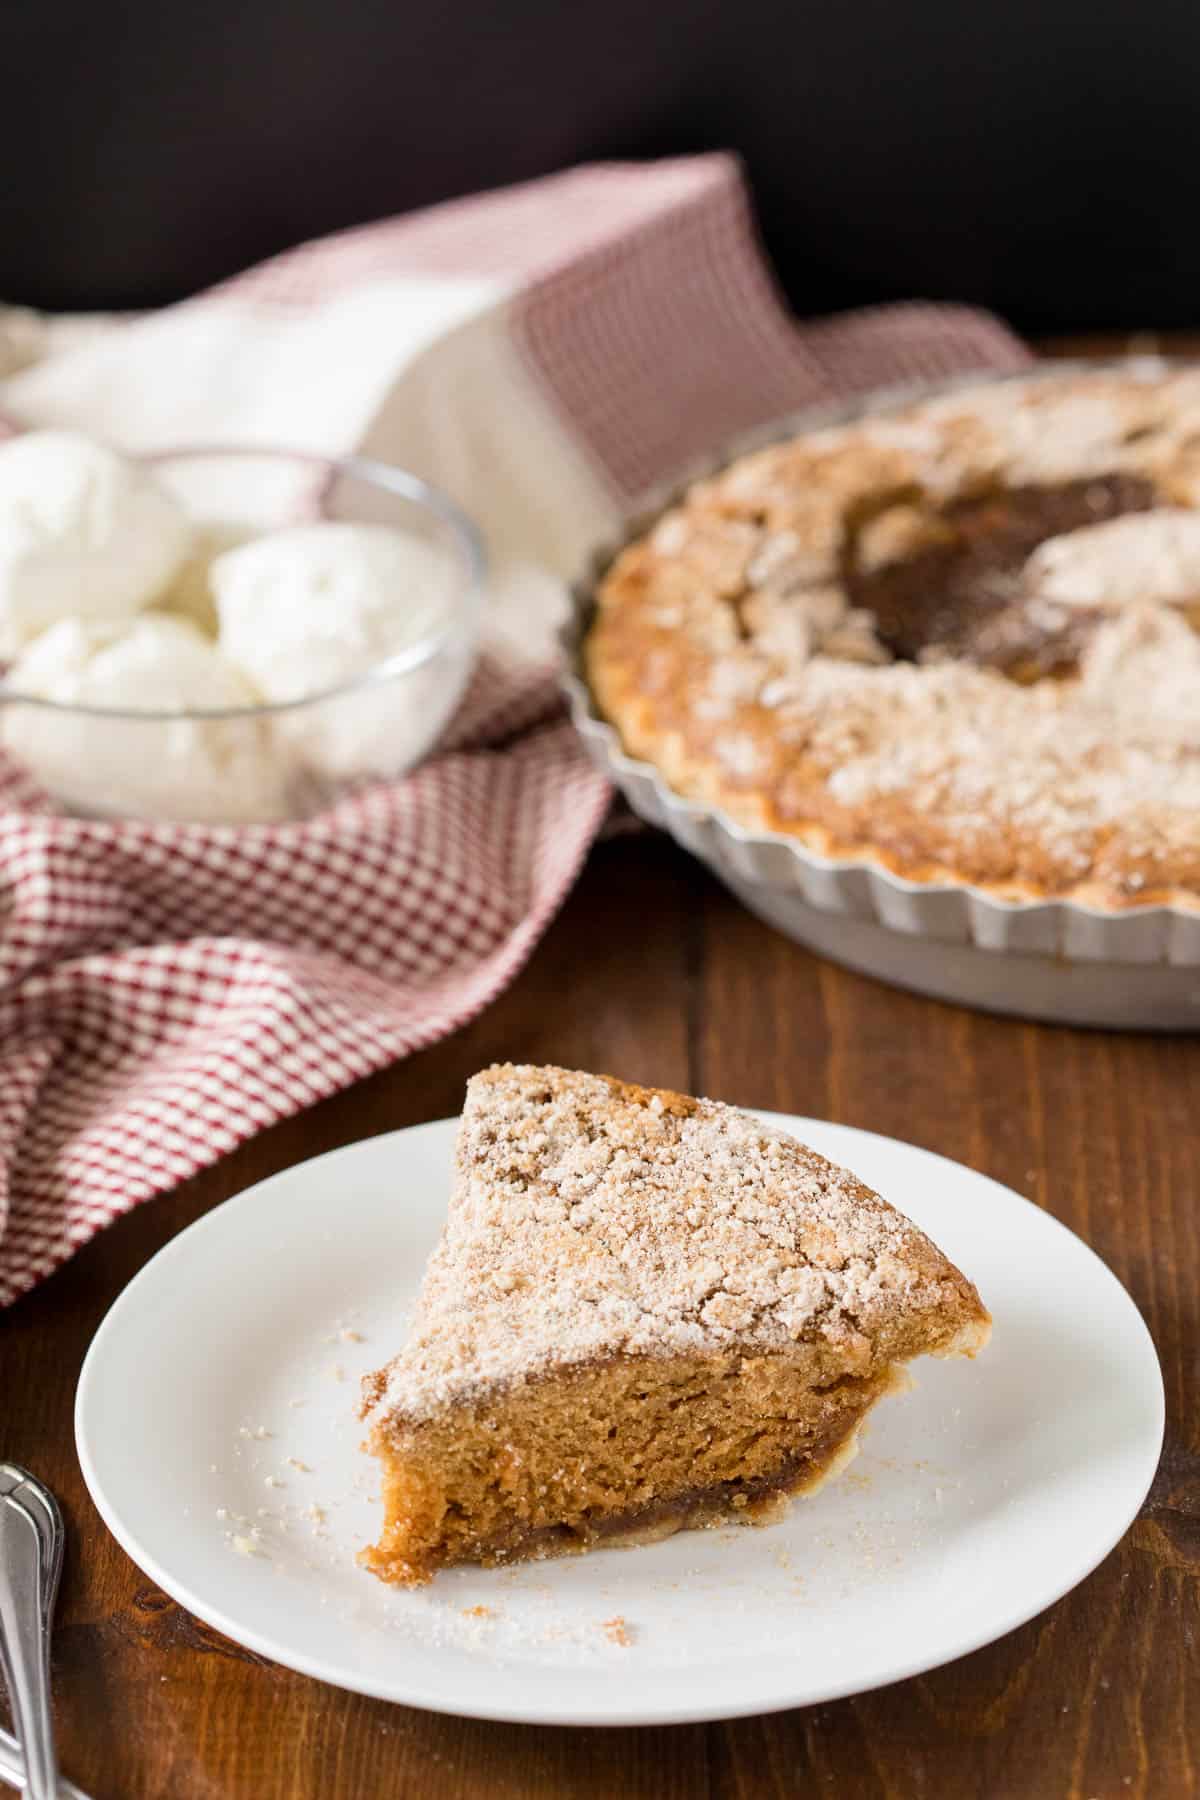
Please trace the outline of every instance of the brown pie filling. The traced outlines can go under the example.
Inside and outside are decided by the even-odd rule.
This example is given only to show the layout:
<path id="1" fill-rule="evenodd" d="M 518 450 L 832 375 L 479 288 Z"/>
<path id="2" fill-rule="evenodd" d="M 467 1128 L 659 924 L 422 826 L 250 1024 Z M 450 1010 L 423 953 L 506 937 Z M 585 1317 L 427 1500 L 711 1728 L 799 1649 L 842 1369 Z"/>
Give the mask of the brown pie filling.
<path id="1" fill-rule="evenodd" d="M 378 1544 L 362 1554 L 363 1564 L 390 1582 L 424 1582 L 438 1567 L 469 1561 L 490 1564 L 581 1551 L 603 1544 L 646 1542 L 698 1524 L 767 1521 L 782 1498 L 812 1488 L 841 1461 L 867 1411 L 896 1381 L 891 1367 L 815 1380 L 813 1354 L 798 1353 L 659 1359 L 620 1357 L 520 1386 L 480 1408 L 464 1407 L 377 1437 L 371 1446 L 383 1462 L 384 1523 Z"/>
<path id="2" fill-rule="evenodd" d="M 1031 554 L 1046 540 L 1133 513 L 1147 512 L 1163 503 L 1153 483 L 1139 474 L 1116 472 L 1053 485 L 1004 488 L 954 500 L 942 507 L 901 502 L 850 521 L 840 572 L 850 605 L 871 613 L 879 640 L 894 657 L 907 661 L 962 660 L 997 668 L 1020 682 L 1072 671 L 1102 615 L 1098 609 L 1062 606 L 1041 600 L 1023 584 L 1022 571 Z M 872 539 L 902 517 L 915 548 L 907 555 L 871 557 Z"/>
<path id="3" fill-rule="evenodd" d="M 792 867 L 773 842 L 783 836 L 828 861 L 865 863 L 918 883 L 977 887 L 1010 901 L 1073 900 L 1099 911 L 1168 904 L 1194 912 L 1200 898 L 1200 377 L 1191 369 L 1047 374 L 969 389 L 750 451 L 686 488 L 645 534 L 632 540 L 600 577 L 581 659 L 597 715 L 613 726 L 627 755 L 654 768 L 666 789 L 735 823 L 752 841 L 736 857 L 738 877 L 792 885 Z"/>

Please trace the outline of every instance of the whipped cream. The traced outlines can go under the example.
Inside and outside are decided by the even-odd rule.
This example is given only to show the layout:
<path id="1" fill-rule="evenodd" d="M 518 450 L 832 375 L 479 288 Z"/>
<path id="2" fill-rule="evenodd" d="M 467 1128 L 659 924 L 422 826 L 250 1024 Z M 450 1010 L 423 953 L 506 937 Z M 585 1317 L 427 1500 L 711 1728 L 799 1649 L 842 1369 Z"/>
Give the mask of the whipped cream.
<path id="1" fill-rule="evenodd" d="M 211 584 L 211 568 L 218 556 L 255 538 L 258 534 L 246 523 L 217 520 L 205 520 L 194 524 L 190 553 L 157 604 L 159 610 L 186 618 L 211 639 L 217 638 L 218 622 Z"/>
<path id="2" fill-rule="evenodd" d="M 253 685 L 194 624 L 182 618 L 149 611 L 129 620 L 66 619 L 43 631 L 14 662 L 5 685 L 15 698 L 0 713 L 3 743 L 50 793 L 73 809 L 96 813 L 136 813 L 144 817 L 207 820 L 269 819 L 287 813 L 288 759 L 261 718 L 124 717 L 120 715 L 254 707 L 261 699 Z M 112 714 L 64 711 L 23 703 L 16 696 L 31 696 L 67 707 L 114 709 Z"/>
<path id="3" fill-rule="evenodd" d="M 216 558 L 209 573 L 219 621 L 219 640 L 227 655 L 251 675 L 268 701 L 295 701 L 350 681 L 382 661 L 422 642 L 450 621 L 454 600 L 452 567 L 443 553 L 421 540 L 385 526 L 331 521 L 299 526 L 270 533 Z"/>
<path id="4" fill-rule="evenodd" d="M 284 818 L 330 798 L 342 780 L 401 774 L 429 749 L 461 696 L 474 656 L 476 621 L 458 613 L 457 568 L 448 552 L 399 528 L 331 520 L 259 533 L 245 520 L 192 522 L 178 500 L 135 462 L 70 431 L 27 433 L 0 447 L 0 663 L 8 663 L 0 712 L 0 740 L 56 798 L 75 810 L 201 820 Z M 407 650 L 417 651 L 413 669 L 393 679 L 359 680 Z M 283 709 L 229 720 L 194 715 L 266 705 Z"/>
<path id="5" fill-rule="evenodd" d="M 386 526 L 329 521 L 276 531 L 217 557 L 210 570 L 221 648 L 273 703 L 292 702 L 339 688 L 451 626 L 456 611 L 455 572 L 448 555 L 419 538 Z M 471 634 L 465 631 L 434 660 L 397 683 L 382 681 L 324 699 L 296 712 L 278 714 L 273 725 L 280 740 L 293 746 L 316 776 L 344 778 L 399 772 L 427 749 L 461 694 L 472 650 Z"/>
<path id="6" fill-rule="evenodd" d="M 0 659 L 12 658 L 37 633 L 65 618 L 128 618 L 153 603 L 182 566 L 191 544 L 192 530 L 184 509 L 149 474 L 108 447 L 64 430 L 22 434 L 0 445 Z"/>

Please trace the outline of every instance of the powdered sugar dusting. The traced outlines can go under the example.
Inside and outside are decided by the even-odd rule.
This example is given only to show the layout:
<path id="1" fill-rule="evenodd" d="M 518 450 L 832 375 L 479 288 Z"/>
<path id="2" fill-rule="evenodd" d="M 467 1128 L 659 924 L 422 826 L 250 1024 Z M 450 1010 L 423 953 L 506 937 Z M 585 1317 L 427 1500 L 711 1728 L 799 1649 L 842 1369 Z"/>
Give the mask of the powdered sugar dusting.
<path id="1" fill-rule="evenodd" d="M 704 1353 L 729 1349 L 785 1350 L 804 1340 L 834 1343 L 847 1360 L 916 1353 L 946 1343 L 963 1327 L 986 1319 L 972 1288 L 913 1225 L 855 1179 L 776 1129 L 720 1104 L 633 1087 L 600 1076 L 509 1065 L 486 1071 L 470 1082 L 457 1151 L 457 1180 L 444 1233 L 427 1271 L 409 1345 L 381 1376 L 367 1382 L 373 1419 L 427 1417 L 450 1404 L 544 1371 L 615 1355 Z"/>
<path id="2" fill-rule="evenodd" d="M 998 828 L 1052 853 L 1057 866 L 1082 878 L 1095 864 L 1104 840 L 1120 829 L 1127 857 L 1160 855 L 1172 849 L 1190 858 L 1200 846 L 1200 641 L 1181 619 L 1159 608 L 1134 609 L 1099 630 L 1085 654 L 1078 681 L 1022 689 L 994 673 L 951 663 L 921 670 L 909 664 L 886 670 L 867 693 L 860 680 L 831 666 L 815 667 L 791 718 L 807 727 L 807 751 L 834 801 L 857 812 L 880 800 L 901 799 L 908 812 L 935 820 L 944 840 L 959 843 L 965 856 Z"/>

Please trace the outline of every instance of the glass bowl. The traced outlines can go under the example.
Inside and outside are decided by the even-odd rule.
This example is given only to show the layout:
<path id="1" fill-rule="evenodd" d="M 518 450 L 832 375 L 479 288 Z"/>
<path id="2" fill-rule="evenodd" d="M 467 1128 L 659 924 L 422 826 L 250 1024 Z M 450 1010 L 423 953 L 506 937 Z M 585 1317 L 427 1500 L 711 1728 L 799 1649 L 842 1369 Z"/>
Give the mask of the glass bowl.
<path id="1" fill-rule="evenodd" d="M 157 608 L 190 618 L 210 630 L 214 623 L 206 578 L 207 564 L 223 549 L 281 527 L 329 519 L 395 525 L 433 549 L 446 577 L 435 628 L 346 682 L 291 701 L 217 710 L 128 710 L 57 702 L 22 693 L 0 680 L 0 742 L 9 758 L 64 810 L 85 816 L 234 823 L 279 821 L 307 817 L 369 781 L 403 775 L 431 750 L 461 699 L 476 660 L 483 605 L 485 559 L 481 536 L 466 515 L 444 494 L 397 467 L 358 456 L 331 458 L 294 450 L 206 446 L 161 452 L 141 459 L 184 502 L 197 527 L 198 551 Z"/>

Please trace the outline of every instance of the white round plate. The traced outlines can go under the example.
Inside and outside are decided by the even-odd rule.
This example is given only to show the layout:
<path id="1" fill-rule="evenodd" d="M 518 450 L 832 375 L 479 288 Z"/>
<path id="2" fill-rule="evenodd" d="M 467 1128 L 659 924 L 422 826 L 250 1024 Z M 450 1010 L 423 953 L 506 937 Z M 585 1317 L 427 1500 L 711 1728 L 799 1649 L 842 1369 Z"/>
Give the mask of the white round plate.
<path id="1" fill-rule="evenodd" d="M 881 1404 L 852 1467 L 776 1526 L 680 1534 L 658 1545 L 492 1570 L 446 1571 L 422 1591 L 392 1591 L 355 1566 L 354 1551 L 378 1529 L 375 1467 L 359 1450 L 357 1377 L 391 1357 L 446 1209 L 454 1120 L 371 1139 L 290 1169 L 228 1201 L 174 1239 L 133 1280 L 100 1327 L 80 1375 L 75 1426 L 83 1474 L 103 1519 L 135 1562 L 179 1603 L 230 1638 L 291 1668 L 356 1691 L 435 1710 L 502 1720 L 608 1725 L 691 1721 L 771 1711 L 861 1691 L 934 1667 L 995 1639 L 1057 1600 L 1095 1567 L 1130 1524 L 1156 1470 L 1163 1432 L 1163 1387 L 1153 1344 L 1131 1299 L 1095 1255 L 1054 1219 L 997 1183 L 913 1146 L 803 1118 L 777 1121 L 871 1183 L 913 1217 L 977 1283 L 995 1319 L 993 1343 L 977 1361 L 918 1364 L 916 1392 Z"/>

